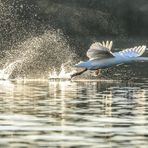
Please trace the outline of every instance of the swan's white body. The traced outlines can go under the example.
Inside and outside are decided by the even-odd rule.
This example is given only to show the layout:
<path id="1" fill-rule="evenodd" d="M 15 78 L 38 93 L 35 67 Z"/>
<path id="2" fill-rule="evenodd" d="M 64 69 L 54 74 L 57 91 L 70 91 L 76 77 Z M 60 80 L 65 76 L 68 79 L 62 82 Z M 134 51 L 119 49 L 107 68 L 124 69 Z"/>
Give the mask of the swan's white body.
<path id="1" fill-rule="evenodd" d="M 111 40 L 111 42 L 106 41 L 108 42 L 104 43 L 106 42 L 101 43 L 97 42 L 91 45 L 89 50 L 87 51 L 87 55 L 89 59 L 88 61 L 84 62 L 79 62 L 79 63 L 75 65 L 75 67 L 82 68 L 84 68 L 88 70 L 94 70 L 107 68 L 109 67 L 118 65 L 133 62 L 137 62 L 148 61 L 148 57 L 141 57 L 141 55 L 145 52 L 146 48 L 146 46 L 145 45 L 132 48 L 127 49 L 117 52 L 111 52 L 112 44 L 113 44 Z"/>

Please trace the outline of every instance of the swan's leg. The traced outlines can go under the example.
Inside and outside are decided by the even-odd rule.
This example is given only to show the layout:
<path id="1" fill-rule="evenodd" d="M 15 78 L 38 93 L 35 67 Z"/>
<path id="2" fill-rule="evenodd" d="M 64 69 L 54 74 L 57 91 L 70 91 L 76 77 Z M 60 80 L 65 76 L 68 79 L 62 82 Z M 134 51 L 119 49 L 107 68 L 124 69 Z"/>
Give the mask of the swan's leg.
<path id="1" fill-rule="evenodd" d="M 96 76 L 100 75 L 101 71 L 102 70 L 98 69 L 95 71 L 95 76 Z"/>
<path id="2" fill-rule="evenodd" d="M 71 79 L 72 78 L 76 76 L 80 75 L 86 71 L 88 70 L 86 69 L 83 70 L 78 72 L 77 72 L 71 75 Z"/>

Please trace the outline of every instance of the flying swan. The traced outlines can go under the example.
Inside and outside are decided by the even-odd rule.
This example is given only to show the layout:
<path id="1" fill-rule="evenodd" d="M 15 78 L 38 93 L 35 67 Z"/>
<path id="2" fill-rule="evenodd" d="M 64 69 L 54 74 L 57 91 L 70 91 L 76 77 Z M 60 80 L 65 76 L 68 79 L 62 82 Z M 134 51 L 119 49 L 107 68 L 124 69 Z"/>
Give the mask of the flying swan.
<path id="1" fill-rule="evenodd" d="M 146 48 L 146 46 L 144 45 L 140 46 L 136 46 L 132 48 L 128 48 L 118 52 L 113 52 L 111 51 L 113 43 L 112 41 L 108 41 L 104 42 L 104 40 L 102 43 L 98 42 L 93 43 L 88 50 L 86 55 L 90 59 L 86 61 L 82 61 L 75 65 L 75 67 L 79 68 L 83 68 L 83 70 L 79 72 L 77 72 L 71 75 L 71 78 L 76 77 L 74 76 L 80 75 L 86 71 L 89 70 L 95 70 L 95 74 L 98 75 L 99 75 L 101 69 L 103 69 L 114 66 L 127 63 L 136 62 L 141 62 L 148 61 L 148 57 L 141 57 L 144 52 L 145 52 Z"/>

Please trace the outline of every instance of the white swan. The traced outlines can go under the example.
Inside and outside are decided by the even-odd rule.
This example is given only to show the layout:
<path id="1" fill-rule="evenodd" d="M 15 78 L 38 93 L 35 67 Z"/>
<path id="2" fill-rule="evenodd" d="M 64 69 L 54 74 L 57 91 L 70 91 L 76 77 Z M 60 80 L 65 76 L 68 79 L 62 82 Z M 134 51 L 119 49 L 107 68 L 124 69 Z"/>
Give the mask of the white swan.
<path id="1" fill-rule="evenodd" d="M 114 53 L 111 51 L 113 43 L 112 41 L 108 41 L 104 42 L 104 40 L 102 43 L 98 42 L 92 44 L 88 50 L 87 52 L 87 56 L 89 59 L 89 60 L 84 62 L 82 61 L 75 65 L 75 67 L 80 68 L 84 68 L 84 70 L 75 73 L 70 76 L 73 77 L 74 77 L 83 73 L 88 70 L 95 70 L 95 74 L 97 75 L 100 73 L 100 69 L 108 68 L 109 67 L 118 65 L 133 62 L 143 62 L 148 61 L 148 57 L 141 57 L 144 52 L 145 52 L 146 48 L 146 46 L 145 45 L 133 47 L 134 48 L 129 48 L 118 52 L 114 52 Z"/>

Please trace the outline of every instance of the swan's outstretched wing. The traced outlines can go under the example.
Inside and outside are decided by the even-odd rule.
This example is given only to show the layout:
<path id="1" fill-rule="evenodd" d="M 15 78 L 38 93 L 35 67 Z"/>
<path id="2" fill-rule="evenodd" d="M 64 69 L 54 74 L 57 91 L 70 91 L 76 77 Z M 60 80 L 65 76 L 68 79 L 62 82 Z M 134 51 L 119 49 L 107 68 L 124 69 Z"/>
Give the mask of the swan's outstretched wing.
<path id="1" fill-rule="evenodd" d="M 87 52 L 87 57 L 92 60 L 95 59 L 99 59 L 113 57 L 113 55 L 111 51 L 113 43 L 112 41 L 108 42 L 110 41 L 106 41 L 106 43 L 103 41 L 102 43 L 98 42 L 93 43 L 90 47 L 90 48 Z"/>
<path id="2" fill-rule="evenodd" d="M 115 57 L 130 58 L 134 58 L 139 57 L 145 52 L 146 48 L 146 46 L 144 45 L 142 46 L 138 46 L 137 48 L 137 46 L 133 48 L 130 48 L 123 50 L 122 51 L 113 53 L 113 54 Z"/>

